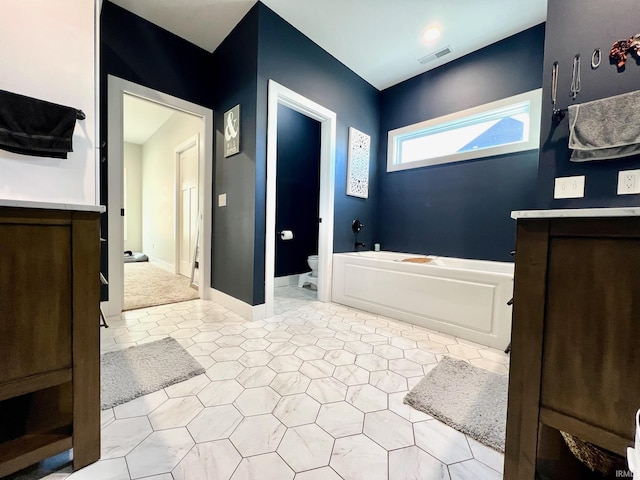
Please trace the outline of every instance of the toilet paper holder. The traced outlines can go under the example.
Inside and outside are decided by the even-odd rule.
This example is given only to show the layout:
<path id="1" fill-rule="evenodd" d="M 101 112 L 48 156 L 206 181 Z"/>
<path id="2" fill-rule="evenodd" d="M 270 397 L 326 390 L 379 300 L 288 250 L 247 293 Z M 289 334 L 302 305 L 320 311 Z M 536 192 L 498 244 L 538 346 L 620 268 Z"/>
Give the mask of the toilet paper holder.
<path id="1" fill-rule="evenodd" d="M 280 239 L 284 241 L 291 240 L 294 238 L 294 235 L 292 231 L 290 230 L 283 230 L 278 233 L 280 237 Z"/>

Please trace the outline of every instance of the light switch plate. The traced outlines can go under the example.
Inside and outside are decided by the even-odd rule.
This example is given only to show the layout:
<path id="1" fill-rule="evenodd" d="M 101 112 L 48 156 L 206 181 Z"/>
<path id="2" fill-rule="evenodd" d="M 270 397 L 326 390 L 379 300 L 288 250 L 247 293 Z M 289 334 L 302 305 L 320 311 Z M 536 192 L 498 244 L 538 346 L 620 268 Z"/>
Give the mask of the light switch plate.
<path id="1" fill-rule="evenodd" d="M 224 194 L 219 194 L 218 197 L 218 205 L 219 207 L 223 207 L 227 205 L 227 195 L 226 193 Z"/>
<path id="2" fill-rule="evenodd" d="M 568 198 L 580 198 L 584 197 L 585 181 L 585 175 L 581 176 L 559 177 L 555 179 L 554 197 L 555 199 Z"/>

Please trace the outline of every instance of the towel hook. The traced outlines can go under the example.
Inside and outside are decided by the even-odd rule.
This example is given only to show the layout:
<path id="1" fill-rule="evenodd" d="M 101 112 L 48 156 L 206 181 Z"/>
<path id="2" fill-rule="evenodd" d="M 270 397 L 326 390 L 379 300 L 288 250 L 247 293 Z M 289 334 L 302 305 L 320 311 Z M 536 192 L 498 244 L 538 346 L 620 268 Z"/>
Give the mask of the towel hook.
<path id="1" fill-rule="evenodd" d="M 86 119 L 86 115 L 82 110 L 78 109 L 76 109 L 76 118 L 79 120 L 84 120 Z"/>
<path id="2" fill-rule="evenodd" d="M 572 99 L 575 100 L 577 96 L 581 89 L 581 82 L 580 75 L 581 65 L 580 54 L 576 54 L 574 57 L 572 71 L 572 78 L 570 90 L 572 95 Z"/>
<path id="3" fill-rule="evenodd" d="M 558 123 L 565 117 L 565 111 L 556 107 L 557 99 L 558 74 L 559 70 L 559 65 L 557 61 L 554 61 L 552 69 L 552 84 L 551 88 L 552 100 L 552 118 L 553 122 Z"/>
<path id="4" fill-rule="evenodd" d="M 601 62 L 601 50 L 600 48 L 596 48 L 593 52 L 591 58 L 591 68 L 595 70 L 596 69 L 600 66 Z"/>

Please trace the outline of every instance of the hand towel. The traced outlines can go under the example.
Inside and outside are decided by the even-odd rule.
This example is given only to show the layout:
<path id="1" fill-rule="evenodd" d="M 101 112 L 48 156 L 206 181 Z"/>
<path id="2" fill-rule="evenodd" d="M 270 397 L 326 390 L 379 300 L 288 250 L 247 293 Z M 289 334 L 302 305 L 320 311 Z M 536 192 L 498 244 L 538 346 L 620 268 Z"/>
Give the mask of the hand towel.
<path id="1" fill-rule="evenodd" d="M 568 107 L 569 117 L 569 146 L 572 150 L 571 161 L 579 162 L 620 158 L 640 154 L 640 90 L 628 93 Z"/>
<path id="2" fill-rule="evenodd" d="M 76 120 L 77 110 L 72 108 L 2 90 L 0 90 L 0 148 L 11 152 L 36 156 L 59 158 L 67 158 L 67 153 L 73 151 L 72 138 Z"/>

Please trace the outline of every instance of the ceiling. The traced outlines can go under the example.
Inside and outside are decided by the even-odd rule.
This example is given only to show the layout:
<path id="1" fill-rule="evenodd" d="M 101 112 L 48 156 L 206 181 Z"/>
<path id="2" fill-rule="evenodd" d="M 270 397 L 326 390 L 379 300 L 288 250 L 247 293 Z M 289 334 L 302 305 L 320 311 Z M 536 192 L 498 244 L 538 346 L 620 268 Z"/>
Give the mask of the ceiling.
<path id="1" fill-rule="evenodd" d="M 547 0 L 286 0 L 261 0 L 265 4 L 321 47 L 375 87 L 381 90 L 479 49 L 483 47 L 545 21 Z M 256 2 L 252 0 L 110 0 L 116 4 L 211 52 L 215 49 Z M 420 39 L 425 27 L 439 25 L 442 32 L 438 39 L 428 43 Z M 419 59 L 444 49 L 449 46 L 451 53 L 425 64 L 419 63 Z"/>
<path id="2" fill-rule="evenodd" d="M 177 111 L 174 109 L 130 95 L 125 94 L 123 97 L 123 112 L 124 117 L 123 128 L 123 138 L 124 142 L 132 143 L 142 145 Z"/>

